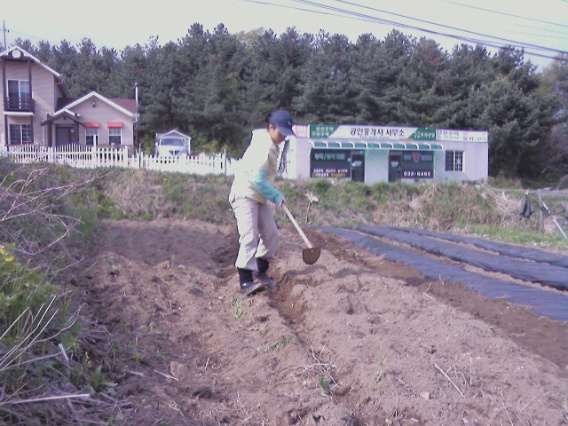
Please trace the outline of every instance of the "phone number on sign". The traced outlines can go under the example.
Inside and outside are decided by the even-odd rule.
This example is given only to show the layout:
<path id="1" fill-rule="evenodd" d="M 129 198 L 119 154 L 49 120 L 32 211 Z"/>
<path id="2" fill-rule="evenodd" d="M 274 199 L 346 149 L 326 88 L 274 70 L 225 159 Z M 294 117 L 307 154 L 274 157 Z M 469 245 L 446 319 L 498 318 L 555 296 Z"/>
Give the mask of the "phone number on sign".
<path id="1" fill-rule="evenodd" d="M 349 173 L 349 169 L 343 168 L 337 169 L 333 168 L 327 169 L 323 169 L 315 168 L 312 172 L 312 177 L 321 178 L 343 178 L 348 177 Z"/>
<path id="2" fill-rule="evenodd" d="M 433 176 L 433 171 L 431 170 L 404 170 L 402 173 L 402 177 L 405 178 L 432 178 Z"/>

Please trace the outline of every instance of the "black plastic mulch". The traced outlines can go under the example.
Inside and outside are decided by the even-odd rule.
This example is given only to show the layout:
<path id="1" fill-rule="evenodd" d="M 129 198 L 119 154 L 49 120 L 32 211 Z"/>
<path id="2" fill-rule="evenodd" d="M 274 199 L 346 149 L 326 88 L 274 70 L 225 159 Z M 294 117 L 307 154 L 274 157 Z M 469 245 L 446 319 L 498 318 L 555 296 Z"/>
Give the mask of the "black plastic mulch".
<path id="1" fill-rule="evenodd" d="M 552 265 L 568 268 L 568 256 L 548 252 L 528 247 L 521 247 L 510 244 L 497 242 L 481 238 L 461 236 L 411 228 L 395 227 L 386 227 L 389 229 L 397 230 L 429 236 L 455 242 L 462 243 L 471 244 L 483 249 L 497 252 L 504 255 L 515 258 L 524 259 L 536 262 L 548 263 Z"/>
<path id="2" fill-rule="evenodd" d="M 542 284 L 564 290 L 568 290 L 568 257 L 548 253 L 537 250 L 521 249 L 517 247 L 496 242 L 486 242 L 482 247 L 495 253 L 490 253 L 474 250 L 448 242 L 440 241 L 442 234 L 438 233 L 411 231 L 407 229 L 359 226 L 354 229 L 368 234 L 386 238 L 409 245 L 422 250 L 457 261 L 464 262 L 491 272 L 499 272 L 521 280 Z M 475 243 L 478 247 L 482 245 L 479 239 L 467 241 L 466 237 L 445 235 L 445 239 L 462 243 Z M 557 263 L 550 265 L 550 260 Z M 567 266 L 556 266 L 564 264 Z"/>
<path id="3" fill-rule="evenodd" d="M 355 245 L 378 255 L 383 255 L 389 260 L 402 263 L 413 268 L 426 277 L 432 279 L 440 279 L 452 283 L 460 283 L 471 289 L 476 291 L 489 298 L 505 298 L 512 303 L 531 307 L 534 313 L 561 321 L 568 321 L 568 294 L 565 295 L 475 273 L 421 255 L 411 250 L 407 250 L 385 242 L 375 237 L 380 237 L 407 244 L 435 254 L 468 263 L 490 271 L 500 271 L 512 276 L 521 275 L 539 280 L 520 278 L 526 281 L 540 283 L 544 281 L 560 289 L 568 283 L 568 268 L 535 261 L 531 262 L 512 259 L 502 255 L 482 253 L 476 250 L 434 240 L 426 235 L 416 235 L 424 231 L 376 227 L 361 227 L 350 229 L 325 227 L 317 228 L 325 232 L 346 239 Z M 509 265 L 515 271 L 515 275 L 503 264 Z M 514 246 L 503 247 L 503 250 L 511 250 Z M 522 268 L 517 262 L 525 262 Z M 557 260 L 562 264 L 562 255 Z M 441 233 L 435 237 L 441 239 Z"/>

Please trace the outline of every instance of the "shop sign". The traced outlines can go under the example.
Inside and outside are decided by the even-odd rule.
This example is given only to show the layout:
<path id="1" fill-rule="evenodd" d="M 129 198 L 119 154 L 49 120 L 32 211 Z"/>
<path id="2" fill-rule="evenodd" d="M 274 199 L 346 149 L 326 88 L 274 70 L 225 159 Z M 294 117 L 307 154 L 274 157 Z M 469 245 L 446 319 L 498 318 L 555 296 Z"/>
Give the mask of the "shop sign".
<path id="1" fill-rule="evenodd" d="M 367 140 L 401 140 L 410 139 L 411 136 L 418 128 L 394 127 L 372 126 L 344 125 L 310 125 L 310 138 L 354 139 Z"/>
<path id="2" fill-rule="evenodd" d="M 443 129 L 437 129 L 436 132 L 436 139 L 440 141 L 472 142 L 488 142 L 488 131 L 467 131 Z"/>
<path id="3" fill-rule="evenodd" d="M 309 125 L 309 137 L 313 139 L 346 139 L 396 141 L 412 140 L 421 141 L 448 141 L 471 142 L 488 142 L 488 131 L 475 131 L 443 129 L 388 126 L 346 125 Z"/>
<path id="4" fill-rule="evenodd" d="M 305 138 L 309 137 L 309 126 L 304 124 L 295 124 L 293 127 L 293 130 L 296 138 Z"/>
<path id="5" fill-rule="evenodd" d="M 351 151 L 347 150 L 324 150 L 312 149 L 311 154 L 311 177 L 318 178 L 351 178 Z"/>
<path id="6" fill-rule="evenodd" d="M 419 128 L 409 137 L 414 140 L 425 141 L 435 141 L 436 139 L 436 129 L 430 128 Z"/>
<path id="7" fill-rule="evenodd" d="M 314 168 L 311 173 L 311 177 L 316 178 L 351 178 L 351 172 L 350 168 Z"/>
<path id="8" fill-rule="evenodd" d="M 404 179 L 432 179 L 434 175 L 434 154 L 430 151 L 406 151 L 401 154 L 401 177 Z"/>
<path id="9" fill-rule="evenodd" d="M 328 138 L 335 133 L 339 126 L 337 125 L 309 125 L 309 138 Z"/>
<path id="10" fill-rule="evenodd" d="M 433 170 L 403 170 L 402 173 L 402 178 L 411 179 L 432 179 L 433 177 Z"/>
<path id="11" fill-rule="evenodd" d="M 375 140 L 391 140 L 396 141 L 407 140 L 436 141 L 436 130 L 429 128 L 386 126 L 344 125 L 310 125 L 309 133 L 311 138 L 318 139 L 344 139 Z"/>

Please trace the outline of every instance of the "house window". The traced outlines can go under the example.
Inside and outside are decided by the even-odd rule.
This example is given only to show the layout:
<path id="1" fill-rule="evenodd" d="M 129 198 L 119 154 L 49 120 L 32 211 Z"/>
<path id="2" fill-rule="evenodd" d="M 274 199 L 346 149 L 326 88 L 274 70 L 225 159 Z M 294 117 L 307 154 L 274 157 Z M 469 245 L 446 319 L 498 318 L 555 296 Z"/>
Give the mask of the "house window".
<path id="1" fill-rule="evenodd" d="M 95 127 L 87 127 L 86 130 L 86 142 L 85 142 L 87 146 L 93 146 L 97 144 L 98 144 L 99 136 L 99 129 Z"/>
<path id="2" fill-rule="evenodd" d="M 10 124 L 9 130 L 10 134 L 10 144 L 14 145 L 19 144 L 32 143 L 32 129 L 31 125 L 27 124 Z"/>
<path id="3" fill-rule="evenodd" d="M 445 170 L 448 171 L 463 172 L 464 155 L 463 151 L 446 151 L 445 164 Z"/>
<path id="4" fill-rule="evenodd" d="M 8 85 L 7 90 L 8 90 L 7 109 L 10 110 L 29 110 L 31 106 L 31 99 L 30 86 L 29 81 L 25 80 L 7 80 Z"/>
<path id="5" fill-rule="evenodd" d="M 122 141 L 121 128 L 117 127 L 113 127 L 109 128 L 109 144 L 112 145 L 120 145 Z"/>

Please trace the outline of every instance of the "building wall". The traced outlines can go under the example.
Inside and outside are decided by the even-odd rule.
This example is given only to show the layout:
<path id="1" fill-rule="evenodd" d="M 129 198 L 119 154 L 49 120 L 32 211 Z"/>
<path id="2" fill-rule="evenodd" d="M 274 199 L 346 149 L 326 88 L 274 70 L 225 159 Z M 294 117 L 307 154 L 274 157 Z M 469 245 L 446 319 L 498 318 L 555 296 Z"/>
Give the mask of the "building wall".
<path id="1" fill-rule="evenodd" d="M 32 67 L 32 96 L 35 102 L 34 125 L 34 143 L 47 144 L 45 129 L 41 126 L 41 122 L 45 120 L 49 114 L 54 114 L 57 103 L 57 98 L 61 96 L 60 92 L 58 91 L 54 75 L 35 63 Z"/>
<path id="2" fill-rule="evenodd" d="M 487 181 L 488 175 L 488 143 L 441 142 L 445 150 L 435 150 L 431 151 L 434 156 L 434 175 L 433 179 L 418 179 L 421 180 L 428 180 L 446 182 L 477 181 L 483 182 Z M 365 183 L 388 182 L 388 158 L 389 150 L 368 150 L 366 154 L 365 175 Z M 464 167 L 462 172 L 457 172 L 445 171 L 445 152 L 449 150 L 464 152 Z M 402 182 L 413 182 L 416 180 L 410 179 L 402 179 Z"/>
<path id="3" fill-rule="evenodd" d="M 402 179 L 401 182 L 413 183 L 417 181 L 434 181 L 449 182 L 472 181 L 486 182 L 488 175 L 488 142 L 469 142 L 435 141 L 442 146 L 443 150 L 430 150 L 434 157 L 434 175 L 432 179 Z M 311 168 L 310 160 L 311 144 L 309 138 L 293 138 L 292 152 L 294 153 L 291 158 L 287 173 L 284 177 L 291 179 L 309 179 Z M 365 183 L 370 184 L 381 182 L 389 182 L 389 166 L 388 161 L 390 150 L 386 149 L 365 149 Z M 464 166 L 462 172 L 445 171 L 445 151 L 464 151 Z"/>
<path id="4" fill-rule="evenodd" d="M 122 146 L 126 145 L 132 147 L 134 138 L 133 129 L 133 119 L 105 102 L 95 97 L 92 97 L 75 106 L 72 111 L 75 113 L 80 114 L 82 123 L 96 122 L 100 124 L 99 128 L 99 145 L 108 145 L 109 128 L 107 125 L 108 122 L 121 122 L 123 125 L 121 129 L 122 139 Z M 86 135 L 86 130 L 84 126 L 79 126 L 79 142 L 85 145 Z M 61 120 L 57 120 L 57 124 L 61 124 Z M 95 101 L 95 106 L 92 105 Z"/>
<path id="5" fill-rule="evenodd" d="M 379 182 L 388 182 L 388 150 L 367 150 L 365 157 L 365 183 L 373 184 Z"/>
<path id="6" fill-rule="evenodd" d="M 47 139 L 45 129 L 41 126 L 41 122 L 46 119 L 48 114 L 54 113 L 57 101 L 62 95 L 57 84 L 55 76 L 50 72 L 36 63 L 31 63 L 31 94 L 35 104 L 35 109 L 32 118 L 29 116 L 15 115 L 9 112 L 7 117 L 8 125 L 13 124 L 29 124 L 33 120 L 33 133 L 34 143 L 39 144 L 47 144 Z M 6 79 L 2 84 L 3 96 L 7 96 L 6 80 L 29 80 L 29 62 L 6 61 Z M 9 135 L 5 133 L 6 129 L 4 120 L 1 127 L 1 139 L 7 144 Z M 4 118 L 4 106 L 2 101 L 1 110 L 2 115 Z"/>
<path id="7" fill-rule="evenodd" d="M 290 140 L 290 144 L 286 169 L 284 176 L 285 178 L 296 179 L 310 179 L 310 159 L 311 145 L 308 139 L 291 137 Z"/>
<path id="8" fill-rule="evenodd" d="M 474 142 L 463 142 L 443 141 L 444 152 L 439 153 L 435 158 L 435 174 L 434 179 L 438 181 L 450 182 L 471 181 L 478 181 L 483 182 L 487 181 L 488 175 L 488 143 Z M 462 172 L 445 171 L 445 151 L 463 151 L 464 155 L 464 163 Z"/>

